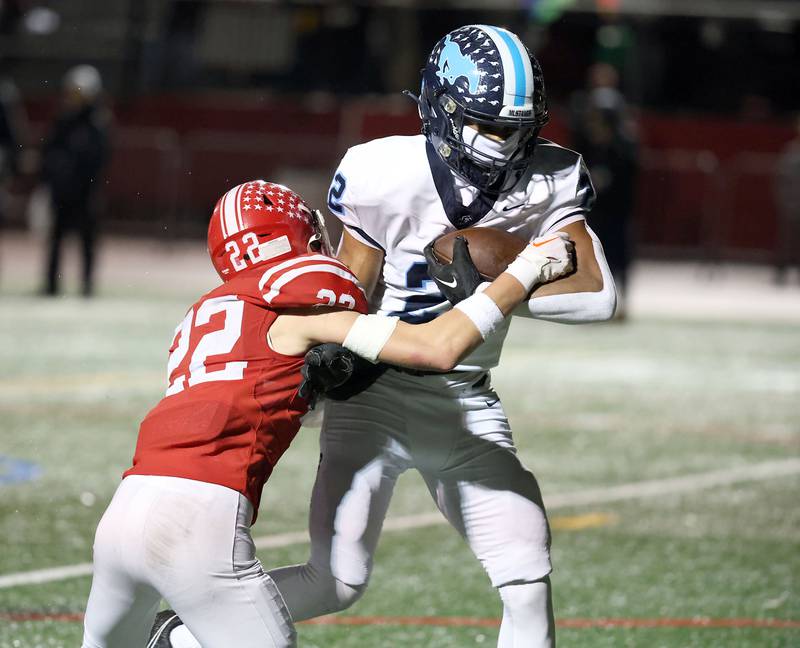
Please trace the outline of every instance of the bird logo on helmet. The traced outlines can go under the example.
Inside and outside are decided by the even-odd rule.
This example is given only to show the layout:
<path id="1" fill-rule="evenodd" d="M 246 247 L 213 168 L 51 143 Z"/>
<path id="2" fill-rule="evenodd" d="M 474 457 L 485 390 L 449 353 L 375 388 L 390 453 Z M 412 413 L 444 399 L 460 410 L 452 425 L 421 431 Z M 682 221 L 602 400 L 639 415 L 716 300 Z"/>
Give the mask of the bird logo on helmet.
<path id="1" fill-rule="evenodd" d="M 267 182 L 263 180 L 254 180 L 236 186 L 225 193 L 216 203 L 209 225 L 207 241 L 208 251 L 213 265 L 223 281 L 227 281 L 243 271 L 253 267 L 313 252 L 331 255 L 331 249 L 323 218 L 319 211 L 310 209 L 301 197 L 286 186 Z"/>
<path id="2" fill-rule="evenodd" d="M 543 77 L 539 63 L 515 34 L 503 28 L 486 25 L 467 25 L 450 32 L 436 44 L 422 71 L 422 84 L 419 98 L 407 93 L 417 101 L 422 122 L 422 131 L 443 161 L 458 175 L 477 188 L 492 193 L 500 193 L 513 187 L 532 159 L 539 131 L 549 121 Z M 488 156 L 471 142 L 465 140 L 464 127 L 485 127 L 504 133 L 509 146 L 503 155 Z"/>

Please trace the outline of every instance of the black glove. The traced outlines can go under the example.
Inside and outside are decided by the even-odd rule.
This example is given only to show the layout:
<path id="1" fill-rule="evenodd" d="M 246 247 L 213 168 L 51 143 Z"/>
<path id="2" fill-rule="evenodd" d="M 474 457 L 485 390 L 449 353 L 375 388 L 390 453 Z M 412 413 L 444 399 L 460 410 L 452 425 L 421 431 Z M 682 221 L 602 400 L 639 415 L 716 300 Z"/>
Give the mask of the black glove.
<path id="1" fill-rule="evenodd" d="M 340 345 L 333 343 L 325 343 L 312 348 L 305 354 L 305 361 L 301 371 L 303 378 L 298 391 L 299 395 L 309 402 L 309 407 L 313 408 L 319 398 L 323 396 L 335 400 L 345 400 L 367 388 L 387 369 L 387 365 L 380 364 L 375 365 Z"/>
<path id="2" fill-rule="evenodd" d="M 426 259 L 430 278 L 434 280 L 446 298 L 454 305 L 472 295 L 477 287 L 483 281 L 469 254 L 468 243 L 464 237 L 460 236 L 454 240 L 452 262 L 445 264 L 439 261 L 434 250 L 434 242 L 429 243 L 424 249 L 424 255 Z"/>

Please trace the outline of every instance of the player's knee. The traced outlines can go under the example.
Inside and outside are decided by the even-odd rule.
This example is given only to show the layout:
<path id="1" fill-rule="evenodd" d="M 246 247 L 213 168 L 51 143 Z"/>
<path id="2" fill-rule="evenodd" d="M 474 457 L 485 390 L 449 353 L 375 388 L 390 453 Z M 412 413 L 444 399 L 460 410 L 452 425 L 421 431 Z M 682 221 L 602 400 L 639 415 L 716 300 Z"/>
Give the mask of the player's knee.
<path id="1" fill-rule="evenodd" d="M 350 585 L 342 582 L 335 578 L 335 596 L 338 606 L 338 611 L 344 610 L 348 608 L 361 598 L 366 589 L 367 584 L 357 585 Z"/>
<path id="2" fill-rule="evenodd" d="M 548 607 L 550 595 L 550 583 L 549 576 L 545 576 L 543 579 L 531 582 L 516 583 L 500 586 L 498 590 L 505 608 L 513 614 L 516 610 L 519 612 L 544 608 Z"/>
<path id="3" fill-rule="evenodd" d="M 298 621 L 344 610 L 354 604 L 363 594 L 367 584 L 349 584 L 335 577 L 328 567 L 310 562 L 303 565 L 299 565 L 271 570 L 270 575 L 276 584 L 294 620 Z"/>
<path id="4" fill-rule="evenodd" d="M 360 599 L 367 587 L 366 583 L 362 584 L 349 584 L 337 578 L 329 571 L 325 570 L 324 572 L 318 574 L 318 581 L 321 586 L 320 590 L 325 593 L 326 613 L 333 613 L 345 610 L 351 606 Z"/>

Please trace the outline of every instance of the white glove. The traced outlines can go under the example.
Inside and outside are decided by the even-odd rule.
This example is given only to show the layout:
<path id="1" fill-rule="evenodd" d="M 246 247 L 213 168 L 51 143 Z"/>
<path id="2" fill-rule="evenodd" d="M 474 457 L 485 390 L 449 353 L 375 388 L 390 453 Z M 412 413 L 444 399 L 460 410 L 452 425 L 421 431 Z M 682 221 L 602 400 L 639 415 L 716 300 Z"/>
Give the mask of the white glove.
<path id="1" fill-rule="evenodd" d="M 536 285 L 554 280 L 573 270 L 573 255 L 574 245 L 566 232 L 559 231 L 533 239 L 508 267 L 505 271 L 513 276 L 529 291 Z"/>

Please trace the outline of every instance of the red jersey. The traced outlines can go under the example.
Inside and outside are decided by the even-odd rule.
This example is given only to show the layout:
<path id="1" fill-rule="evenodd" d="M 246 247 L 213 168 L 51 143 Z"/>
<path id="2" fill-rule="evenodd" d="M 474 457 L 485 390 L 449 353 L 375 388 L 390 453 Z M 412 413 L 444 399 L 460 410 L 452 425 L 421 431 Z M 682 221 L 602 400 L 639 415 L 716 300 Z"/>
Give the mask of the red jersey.
<path id="1" fill-rule="evenodd" d="M 300 427 L 300 418 L 308 411 L 307 402 L 297 395 L 304 356 L 285 356 L 271 349 L 266 338 L 268 331 L 282 309 L 332 305 L 367 313 L 366 298 L 354 275 L 338 261 L 318 253 L 244 271 L 202 297 L 189 311 L 176 330 L 169 352 L 168 385 L 165 396 L 141 422 L 133 466 L 124 474 L 175 476 L 223 485 L 244 494 L 257 512 L 263 485 Z"/>

